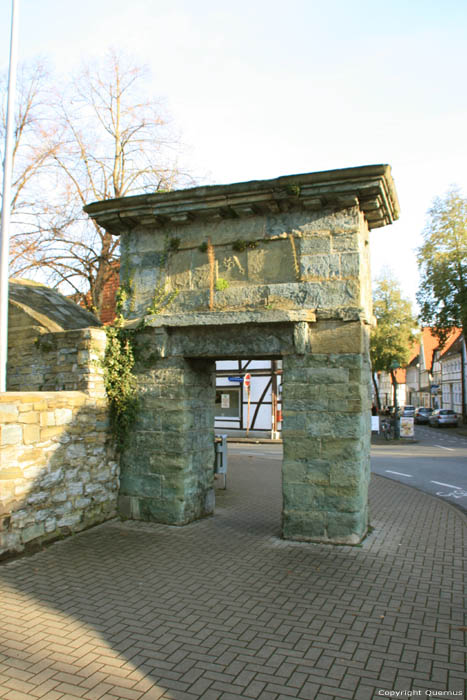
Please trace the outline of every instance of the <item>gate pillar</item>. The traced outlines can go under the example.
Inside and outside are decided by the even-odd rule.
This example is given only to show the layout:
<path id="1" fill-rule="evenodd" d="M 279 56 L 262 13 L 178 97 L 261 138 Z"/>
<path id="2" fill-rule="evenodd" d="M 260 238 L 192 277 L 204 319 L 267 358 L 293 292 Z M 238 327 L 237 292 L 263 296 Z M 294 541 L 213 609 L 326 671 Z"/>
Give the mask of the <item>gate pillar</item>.
<path id="1" fill-rule="evenodd" d="M 366 533 L 368 522 L 367 495 L 370 472 L 370 369 L 368 357 L 368 327 L 361 323 L 319 322 L 310 326 L 310 352 L 284 356 L 283 363 L 283 507 L 282 528 L 283 538 L 339 544 L 357 544 Z"/>
<path id="2" fill-rule="evenodd" d="M 121 459 L 119 510 L 123 516 L 135 519 L 155 521 L 175 525 L 181 525 L 214 513 L 214 409 L 215 403 L 214 362 L 204 360 L 199 361 L 173 357 L 154 361 L 150 367 L 144 362 L 139 366 L 138 383 L 138 415 L 130 441 Z"/>

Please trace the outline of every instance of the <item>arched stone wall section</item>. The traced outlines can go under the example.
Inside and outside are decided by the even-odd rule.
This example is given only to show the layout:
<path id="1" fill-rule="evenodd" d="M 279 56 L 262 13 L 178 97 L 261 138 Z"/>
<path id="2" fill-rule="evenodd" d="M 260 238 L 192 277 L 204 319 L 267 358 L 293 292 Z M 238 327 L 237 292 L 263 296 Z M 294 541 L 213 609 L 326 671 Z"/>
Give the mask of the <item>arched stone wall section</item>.
<path id="1" fill-rule="evenodd" d="M 367 503 L 370 441 L 370 389 L 369 334 L 372 316 L 369 259 L 369 229 L 389 224 L 398 217 L 398 204 L 389 166 L 379 165 L 283 177 L 278 179 L 199 188 L 106 201 L 86 206 L 86 210 L 100 225 L 121 238 L 121 280 L 127 291 L 126 317 L 130 326 L 137 327 L 137 367 L 140 407 L 135 430 L 121 463 L 120 509 L 129 517 L 181 525 L 213 512 L 214 360 L 236 358 L 283 358 L 283 536 L 290 539 L 355 544 L 366 534 L 368 520 Z"/>

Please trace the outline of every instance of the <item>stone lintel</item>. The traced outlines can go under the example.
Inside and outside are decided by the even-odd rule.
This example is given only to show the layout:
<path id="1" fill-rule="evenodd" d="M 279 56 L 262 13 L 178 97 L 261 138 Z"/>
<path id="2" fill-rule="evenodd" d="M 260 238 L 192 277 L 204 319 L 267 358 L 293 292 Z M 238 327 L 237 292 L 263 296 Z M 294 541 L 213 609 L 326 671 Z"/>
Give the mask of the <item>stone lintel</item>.
<path id="1" fill-rule="evenodd" d="M 145 326 L 157 328 L 166 327 L 187 327 L 241 325 L 249 324 L 294 323 L 305 322 L 312 323 L 316 322 L 316 314 L 309 310 L 270 310 L 272 311 L 251 312 L 253 311 L 191 313 L 168 315 L 153 315 L 145 317 Z M 141 322 L 141 318 L 125 322 L 125 328 L 137 328 Z"/>
<path id="2" fill-rule="evenodd" d="M 390 224 L 399 217 L 399 205 L 389 165 L 371 165 L 351 168 L 285 176 L 270 180 L 254 181 L 224 185 L 204 186 L 164 193 L 153 193 L 97 202 L 87 205 L 84 209 L 98 224 L 115 236 L 137 227 L 161 228 L 167 225 L 185 225 L 194 221 L 240 218 L 294 210 L 318 209 L 326 207 L 338 207 L 359 206 L 365 215 L 371 229 Z"/>

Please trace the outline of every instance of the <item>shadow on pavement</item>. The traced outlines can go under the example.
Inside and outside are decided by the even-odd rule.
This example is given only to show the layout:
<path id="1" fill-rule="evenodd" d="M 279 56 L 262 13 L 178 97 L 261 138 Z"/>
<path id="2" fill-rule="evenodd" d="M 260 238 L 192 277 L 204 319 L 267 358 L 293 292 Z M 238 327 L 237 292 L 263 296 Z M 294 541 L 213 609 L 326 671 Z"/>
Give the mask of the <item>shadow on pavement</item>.
<path id="1" fill-rule="evenodd" d="M 180 528 L 147 523 L 112 521 L 57 544 L 38 554 L 1 565 L 0 697 L 4 700 L 41 697 L 51 700 L 79 697 L 91 700 L 172 698 L 176 700 L 244 697 L 271 700 L 286 698 L 372 698 L 379 689 L 420 689 L 459 690 L 464 688 L 463 571 L 465 548 L 465 520 L 451 507 L 398 484 L 374 477 L 371 489 L 373 531 L 361 547 L 342 547 L 286 542 L 279 538 L 281 497 L 279 460 L 231 457 L 228 491 L 217 491 L 216 516 Z"/>

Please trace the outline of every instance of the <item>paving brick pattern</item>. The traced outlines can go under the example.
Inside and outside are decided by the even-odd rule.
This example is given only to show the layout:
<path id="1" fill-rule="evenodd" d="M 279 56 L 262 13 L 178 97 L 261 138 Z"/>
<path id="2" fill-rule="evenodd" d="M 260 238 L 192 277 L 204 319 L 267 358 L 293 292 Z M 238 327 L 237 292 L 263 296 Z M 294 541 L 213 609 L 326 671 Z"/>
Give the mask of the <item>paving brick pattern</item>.
<path id="1" fill-rule="evenodd" d="M 338 547 L 280 541 L 280 463 L 252 458 L 230 457 L 228 491 L 218 491 L 215 516 L 182 528 L 142 523 L 113 521 L 54 545 L 36 555 L 0 565 L 0 700 L 62 699 L 105 700 L 195 700 L 237 700 L 241 698 L 283 700 L 377 699 L 386 691 L 451 691 L 446 697 L 459 697 L 466 685 L 464 596 L 466 516 L 450 505 L 391 481 L 374 476 L 371 491 L 372 533 L 361 547 Z"/>

